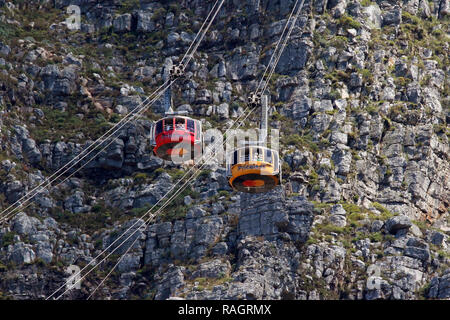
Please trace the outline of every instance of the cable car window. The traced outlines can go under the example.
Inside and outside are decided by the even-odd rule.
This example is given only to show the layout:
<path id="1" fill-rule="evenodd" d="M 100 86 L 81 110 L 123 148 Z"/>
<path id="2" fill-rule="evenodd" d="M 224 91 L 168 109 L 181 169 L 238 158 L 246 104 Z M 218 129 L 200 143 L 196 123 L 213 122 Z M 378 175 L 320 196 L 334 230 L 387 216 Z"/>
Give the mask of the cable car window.
<path id="1" fill-rule="evenodd" d="M 163 121 L 159 121 L 156 123 L 155 136 L 160 134 L 163 130 Z"/>
<path id="2" fill-rule="evenodd" d="M 269 163 L 272 163 L 272 153 L 270 149 L 267 149 L 266 152 L 266 159 L 265 161 Z"/>
<path id="3" fill-rule="evenodd" d="M 261 149 L 257 148 L 252 148 L 252 161 L 262 161 L 262 156 L 263 156 L 261 152 Z"/>
<path id="4" fill-rule="evenodd" d="M 175 128 L 178 130 L 185 130 L 185 122 L 186 122 L 184 118 L 175 118 Z"/>
<path id="5" fill-rule="evenodd" d="M 198 139 L 200 139 L 201 129 L 201 125 L 199 121 L 195 121 L 195 137 Z"/>
<path id="6" fill-rule="evenodd" d="M 174 123 L 173 125 L 174 119 L 172 118 L 173 119 L 168 118 L 170 119 L 165 119 L 164 122 L 164 131 L 172 131 L 174 127 Z"/>
<path id="7" fill-rule="evenodd" d="M 276 171 L 280 170 L 279 169 L 278 161 L 279 162 L 278 154 L 277 152 L 273 152 L 274 160 L 274 170 Z"/>
<path id="8" fill-rule="evenodd" d="M 234 151 L 233 154 L 233 161 L 232 163 L 233 165 L 238 163 L 238 151 Z"/>
<path id="9" fill-rule="evenodd" d="M 245 162 L 245 149 L 240 149 L 239 152 L 239 162 Z"/>
<path id="10" fill-rule="evenodd" d="M 187 120 L 187 128 L 189 132 L 194 133 L 195 133 L 195 124 L 194 120 Z"/>
<path id="11" fill-rule="evenodd" d="M 258 154 L 257 155 L 257 161 L 263 161 L 264 153 L 263 149 L 259 148 L 257 150 Z"/>
<path id="12" fill-rule="evenodd" d="M 244 161 L 246 162 L 250 161 L 250 148 L 245 148 L 244 155 Z"/>

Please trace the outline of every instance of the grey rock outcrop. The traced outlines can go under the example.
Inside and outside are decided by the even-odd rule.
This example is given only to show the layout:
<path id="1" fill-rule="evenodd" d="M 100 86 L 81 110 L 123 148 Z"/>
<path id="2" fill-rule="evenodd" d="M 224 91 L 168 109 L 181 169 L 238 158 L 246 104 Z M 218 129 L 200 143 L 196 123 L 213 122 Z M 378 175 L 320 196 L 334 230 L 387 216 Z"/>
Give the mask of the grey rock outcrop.
<path id="1" fill-rule="evenodd" d="M 391 233 L 394 234 L 398 231 L 402 229 L 408 229 L 410 228 L 412 224 L 409 218 L 405 216 L 401 215 L 391 218 L 385 222 L 385 226 L 386 230 Z"/>

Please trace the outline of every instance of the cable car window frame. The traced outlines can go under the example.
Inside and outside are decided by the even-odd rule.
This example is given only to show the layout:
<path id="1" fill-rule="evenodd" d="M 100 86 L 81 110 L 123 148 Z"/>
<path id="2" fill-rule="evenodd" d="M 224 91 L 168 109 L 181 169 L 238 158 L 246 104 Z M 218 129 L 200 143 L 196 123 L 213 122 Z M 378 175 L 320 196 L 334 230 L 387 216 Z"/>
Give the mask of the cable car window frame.
<path id="1" fill-rule="evenodd" d="M 174 130 L 179 130 L 186 131 L 186 122 L 187 122 L 185 118 L 178 118 L 176 117 L 175 116 L 173 126 L 174 124 Z"/>
<path id="2" fill-rule="evenodd" d="M 201 139 L 201 123 L 197 120 L 193 120 L 195 125 L 195 127 L 194 136 L 196 141 L 200 141 Z"/>
<path id="3" fill-rule="evenodd" d="M 252 147 L 251 150 L 251 161 L 258 162 L 263 161 L 263 158 L 261 158 L 261 152 L 260 154 L 261 149 L 257 147 Z"/>
<path id="4" fill-rule="evenodd" d="M 195 134 L 196 128 L 195 129 L 196 125 L 195 120 L 191 119 L 187 119 L 186 123 L 186 127 L 189 132 Z"/>
<path id="5" fill-rule="evenodd" d="M 259 161 L 263 162 L 264 160 L 264 152 L 262 148 L 258 147 L 257 150 L 259 156 L 259 160 L 257 157 L 257 161 Z"/>
<path id="6" fill-rule="evenodd" d="M 271 164 L 273 163 L 273 159 L 272 150 L 268 149 L 266 149 L 265 156 L 265 162 L 271 163 Z"/>
<path id="7" fill-rule="evenodd" d="M 155 137 L 162 133 L 163 132 L 164 124 L 163 125 L 163 120 L 159 120 L 161 121 L 157 121 L 155 127 L 154 135 Z"/>
<path id="8" fill-rule="evenodd" d="M 173 131 L 174 129 L 174 118 L 168 118 L 163 120 L 164 122 L 163 129 L 164 127 L 164 132 L 166 132 Z M 171 125 L 170 123 L 171 121 Z"/>
<path id="9" fill-rule="evenodd" d="M 249 147 L 245 148 L 244 148 L 243 152 L 244 158 L 244 162 L 250 162 L 251 160 L 251 148 Z"/>
<path id="10" fill-rule="evenodd" d="M 244 151 L 243 149 L 239 149 L 238 152 L 239 152 L 238 157 L 238 162 L 241 163 L 245 162 L 245 158 Z"/>
<path id="11" fill-rule="evenodd" d="M 274 160 L 273 165 L 274 163 L 273 169 L 274 167 L 274 172 L 279 172 L 279 157 L 278 152 L 272 151 L 273 156 Z"/>

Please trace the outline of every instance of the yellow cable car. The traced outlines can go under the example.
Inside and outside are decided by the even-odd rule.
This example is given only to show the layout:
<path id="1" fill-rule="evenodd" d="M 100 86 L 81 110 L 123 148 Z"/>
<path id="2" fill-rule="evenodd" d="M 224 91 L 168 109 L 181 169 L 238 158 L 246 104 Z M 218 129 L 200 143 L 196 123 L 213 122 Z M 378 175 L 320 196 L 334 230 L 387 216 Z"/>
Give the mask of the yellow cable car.
<path id="1" fill-rule="evenodd" d="M 255 145 L 255 146 L 248 145 L 234 150 L 228 157 L 227 175 L 229 179 L 230 186 L 235 190 L 248 193 L 260 193 L 269 191 L 281 183 L 281 167 L 279 159 L 279 155 L 277 151 L 264 147 Z"/>
<path id="2" fill-rule="evenodd" d="M 278 151 L 265 147 L 267 142 L 268 116 L 268 95 L 253 94 L 248 97 L 248 104 L 253 108 L 261 106 L 260 136 L 258 141 L 254 142 L 247 142 L 244 147 L 237 148 L 232 152 L 227 155 L 227 176 L 231 187 L 235 190 L 248 193 L 261 193 L 269 191 L 281 183 L 282 173 Z"/>

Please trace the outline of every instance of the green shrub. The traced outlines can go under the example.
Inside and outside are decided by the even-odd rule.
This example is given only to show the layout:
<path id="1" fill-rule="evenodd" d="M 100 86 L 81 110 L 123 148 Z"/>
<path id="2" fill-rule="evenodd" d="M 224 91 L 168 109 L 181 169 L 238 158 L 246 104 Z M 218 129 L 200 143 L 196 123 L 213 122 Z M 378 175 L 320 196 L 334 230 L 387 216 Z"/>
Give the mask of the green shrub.
<path id="1" fill-rule="evenodd" d="M 423 300 L 427 298 L 429 290 L 431 287 L 431 281 L 420 288 L 416 291 L 416 296 L 418 299 L 419 300 Z"/>
<path id="2" fill-rule="evenodd" d="M 121 6 L 122 6 L 118 12 L 123 14 L 124 13 L 128 13 L 140 7 L 140 1 L 138 0 L 124 0 L 126 1 L 121 1 Z"/>
<path id="3" fill-rule="evenodd" d="M 314 208 L 319 210 L 320 211 L 326 210 L 330 208 L 332 206 L 328 203 L 324 203 L 316 201 L 311 201 L 314 206 Z"/>
<path id="4" fill-rule="evenodd" d="M 311 169 L 311 171 L 309 175 L 309 185 L 317 184 L 318 182 L 319 177 L 317 173 L 314 169 Z"/>
<path id="5" fill-rule="evenodd" d="M 377 232 L 375 233 L 371 233 L 369 236 L 369 240 L 370 238 L 371 242 L 379 242 L 383 241 L 383 237 L 384 238 L 382 233 L 381 232 Z"/>
<path id="6" fill-rule="evenodd" d="M 11 25 L 3 22 L 0 22 L 0 39 L 3 40 L 8 40 L 15 36 L 16 36 L 17 29 Z"/>
<path id="7" fill-rule="evenodd" d="M 111 115 L 110 120 L 110 121 L 114 123 L 118 123 L 120 121 L 121 117 L 121 116 L 115 113 Z"/>
<path id="8" fill-rule="evenodd" d="M 10 246 L 8 245 L 13 244 L 15 233 L 11 232 L 6 232 L 8 233 L 3 234 L 2 241 L 2 246 L 5 247 Z"/>
<path id="9" fill-rule="evenodd" d="M 156 177 L 157 176 L 163 173 L 164 172 L 166 171 L 162 168 L 157 168 L 157 169 L 153 171 L 153 173 Z"/>
<path id="10" fill-rule="evenodd" d="M 165 8 L 161 7 L 161 8 L 156 9 L 153 14 L 152 19 L 153 21 L 157 21 L 165 17 L 167 13 Z"/>
<path id="11" fill-rule="evenodd" d="M 331 40 L 330 38 L 331 45 L 339 49 L 344 49 L 348 47 L 348 38 L 343 36 L 334 36 Z"/>
<path id="12" fill-rule="evenodd" d="M 146 173 L 139 172 L 134 174 L 134 178 L 135 182 L 139 184 L 145 182 L 148 177 Z"/>
<path id="13" fill-rule="evenodd" d="M 411 23 L 415 25 L 417 25 L 421 24 L 421 19 L 417 16 L 413 15 L 406 11 L 402 11 L 402 17 L 403 23 Z"/>
<path id="14" fill-rule="evenodd" d="M 360 213 L 354 212 L 349 215 L 348 214 L 348 219 L 350 222 L 354 222 L 355 224 L 356 225 L 357 225 L 356 222 L 364 219 L 364 216 Z"/>
<path id="15" fill-rule="evenodd" d="M 200 179 L 205 179 L 209 177 L 212 171 L 209 169 L 204 169 L 206 170 L 202 170 L 198 177 Z"/>
<path id="16" fill-rule="evenodd" d="M 324 224 L 318 224 L 316 227 L 316 228 L 320 233 L 324 234 L 328 234 L 333 232 L 339 234 L 345 233 L 346 231 L 345 227 L 339 227 L 334 225 L 330 223 L 326 223 Z"/>
<path id="17" fill-rule="evenodd" d="M 68 111 L 53 110 L 47 107 L 43 109 L 45 116 L 41 123 L 30 129 L 30 133 L 37 142 L 40 143 L 47 139 L 54 141 L 59 141 L 62 136 L 69 139 L 77 139 L 78 134 L 81 133 L 88 138 L 95 139 L 105 132 L 110 125 L 102 114 L 98 112 L 92 112 L 85 114 L 83 120 L 75 114 L 77 108 L 69 106 Z M 71 99 L 76 99 L 76 96 L 72 96 Z"/>
<path id="18" fill-rule="evenodd" d="M 377 218 L 383 219 L 381 220 L 386 220 L 394 216 L 396 214 L 394 214 L 384 207 L 384 206 L 377 202 L 373 202 L 372 204 L 377 210 L 381 212 L 381 215 Z"/>
<path id="19" fill-rule="evenodd" d="M 229 192 L 225 190 L 221 190 L 220 192 L 219 190 L 219 197 L 224 197 L 228 198 L 230 195 L 230 193 Z"/>
<path id="20" fill-rule="evenodd" d="M 356 213 L 358 214 L 362 212 L 361 208 L 358 206 L 352 203 L 349 203 L 341 201 L 339 203 L 341 204 L 347 213 L 347 215 L 352 215 L 350 214 Z"/>
<path id="21" fill-rule="evenodd" d="M 351 17 L 346 14 L 345 14 L 341 16 L 338 21 L 341 26 L 346 27 L 357 29 L 361 28 L 361 24 L 357 21 Z"/>
<path id="22" fill-rule="evenodd" d="M 364 7 L 367 7 L 375 4 L 377 3 L 370 0 L 361 0 L 360 4 Z"/>
<path id="23" fill-rule="evenodd" d="M 290 172 L 291 174 L 291 169 L 287 162 L 284 162 L 283 160 L 282 165 L 282 172 L 284 176 L 287 176 Z"/>
<path id="24" fill-rule="evenodd" d="M 289 145 L 293 145 L 299 148 L 305 147 L 310 149 L 310 150 L 315 152 L 319 151 L 319 147 L 316 143 L 312 141 L 312 137 L 309 135 L 300 136 L 299 134 L 291 134 L 289 135 L 285 135 L 280 139 L 282 144 Z"/>
<path id="25" fill-rule="evenodd" d="M 378 113 L 379 109 L 379 107 L 373 104 L 369 104 L 371 105 L 367 106 L 366 111 L 371 114 L 373 115 Z"/>
<path id="26" fill-rule="evenodd" d="M 317 244 L 319 241 L 317 239 L 310 237 L 305 243 L 306 247 L 307 246 L 314 244 Z"/>
<path id="27" fill-rule="evenodd" d="M 372 83 L 373 81 L 373 74 L 370 70 L 366 69 L 360 69 L 359 72 L 362 76 L 365 83 Z"/>
<path id="28" fill-rule="evenodd" d="M 92 207 L 91 211 L 94 213 L 98 213 L 102 211 L 103 210 L 103 206 L 100 204 L 96 204 L 93 206 Z"/>
<path id="29" fill-rule="evenodd" d="M 337 90 L 331 90 L 328 94 L 328 98 L 332 100 L 337 100 L 341 98 L 342 97 L 340 92 Z"/>

